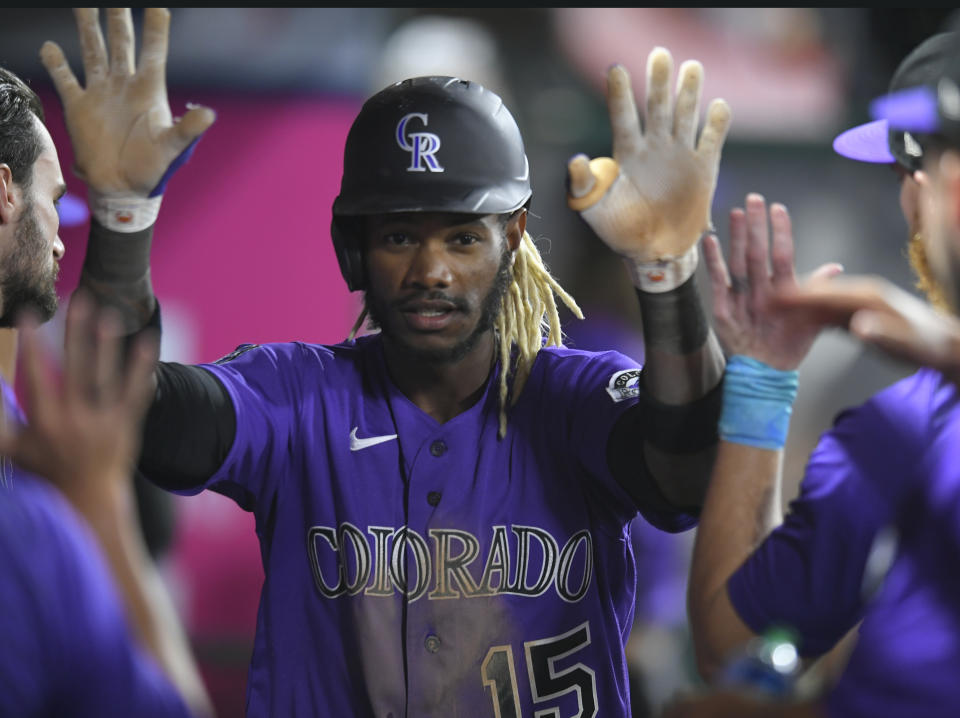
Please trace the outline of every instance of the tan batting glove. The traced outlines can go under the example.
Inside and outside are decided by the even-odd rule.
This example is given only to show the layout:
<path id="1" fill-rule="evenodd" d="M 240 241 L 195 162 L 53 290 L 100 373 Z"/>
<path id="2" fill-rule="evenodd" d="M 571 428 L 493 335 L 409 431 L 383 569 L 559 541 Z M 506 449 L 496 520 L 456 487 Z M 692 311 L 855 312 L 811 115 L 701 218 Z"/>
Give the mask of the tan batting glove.
<path id="1" fill-rule="evenodd" d="M 39 53 L 60 97 L 75 156 L 74 171 L 90 188 L 91 208 L 100 219 L 97 204 L 106 204 L 108 211 L 126 205 L 141 209 L 152 203 L 158 210 L 159 196 L 144 202 L 165 181 L 168 168 L 215 120 L 212 109 L 194 106 L 181 118 L 174 119 L 168 103 L 165 79 L 170 13 L 165 8 L 147 8 L 144 13 L 143 40 L 137 67 L 134 62 L 134 33 L 130 8 L 119 8 L 107 10 L 107 37 L 109 41 L 109 56 L 100 27 L 98 10 L 94 8 L 74 9 L 82 53 L 86 88 L 80 86 L 59 46 L 50 40 L 44 43 Z"/>
<path id="2" fill-rule="evenodd" d="M 712 102 L 698 143 L 696 139 L 703 74 L 702 64 L 692 59 L 683 63 L 679 71 L 675 102 L 668 88 L 674 62 L 668 50 L 657 47 L 648 56 L 647 72 L 646 127 L 642 132 L 628 72 L 618 64 L 608 72 L 608 102 L 613 138 L 613 158 L 602 157 L 591 160 L 579 154 L 568 163 L 569 183 L 568 205 L 579 213 L 607 245 L 624 258 L 635 285 L 644 291 L 659 292 L 671 290 L 691 276 L 697 267 L 697 244 L 704 232 L 712 230 L 711 209 L 722 146 L 729 127 L 731 112 L 725 100 L 717 99 Z"/>

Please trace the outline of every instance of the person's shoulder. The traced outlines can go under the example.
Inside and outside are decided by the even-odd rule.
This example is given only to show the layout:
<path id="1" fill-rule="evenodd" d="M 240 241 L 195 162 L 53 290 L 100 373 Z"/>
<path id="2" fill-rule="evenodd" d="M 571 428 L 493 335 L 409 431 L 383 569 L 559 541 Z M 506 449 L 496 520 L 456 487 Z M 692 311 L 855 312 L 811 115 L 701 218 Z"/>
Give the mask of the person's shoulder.
<path id="1" fill-rule="evenodd" d="M 323 367 L 360 362 L 365 355 L 372 349 L 376 340 L 376 336 L 365 336 L 354 340 L 348 340 L 335 344 L 324 344 L 299 341 L 260 343 L 246 343 L 238 345 L 233 351 L 208 364 L 215 366 L 258 364 L 315 366 Z"/>
<path id="2" fill-rule="evenodd" d="M 549 395 L 566 400 L 573 396 L 587 397 L 591 396 L 609 397 L 616 403 L 637 397 L 641 366 L 635 361 L 616 351 L 593 351 L 553 346 L 540 349 L 532 369 L 529 381 L 531 387 L 538 387 L 533 391 L 542 399 Z"/>
<path id="3" fill-rule="evenodd" d="M 615 366 L 641 368 L 639 363 L 616 350 L 597 351 L 580 349 L 563 346 L 545 346 L 539 352 L 537 362 L 544 369 L 550 369 L 564 367 L 577 367 L 594 366 L 598 367 Z"/>
<path id="4" fill-rule="evenodd" d="M 922 449 L 932 416 L 932 399 L 940 380 L 934 370 L 922 369 L 879 391 L 859 405 L 845 409 L 838 413 L 830 429 L 825 432 L 818 444 L 818 456 L 832 456 L 838 449 L 846 457 L 856 456 L 874 466 L 886 461 L 898 463 Z"/>
<path id="5" fill-rule="evenodd" d="M 885 416 L 896 422 L 901 421 L 897 417 L 902 415 L 904 419 L 923 411 L 927 408 L 938 381 L 936 372 L 930 369 L 923 368 L 878 391 L 858 405 L 842 409 L 835 418 L 834 426 L 841 426 L 852 422 L 863 421 L 865 417 L 876 417 Z"/>

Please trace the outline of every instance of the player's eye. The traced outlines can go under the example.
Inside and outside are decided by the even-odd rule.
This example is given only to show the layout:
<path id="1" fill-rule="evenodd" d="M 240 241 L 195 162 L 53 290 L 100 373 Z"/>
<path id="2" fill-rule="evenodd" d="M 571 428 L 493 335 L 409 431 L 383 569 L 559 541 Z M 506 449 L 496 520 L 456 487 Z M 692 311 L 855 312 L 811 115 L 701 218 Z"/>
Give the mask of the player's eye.
<path id="1" fill-rule="evenodd" d="M 473 233 L 467 232 L 463 232 L 455 235 L 453 239 L 454 243 L 461 246 L 467 246 L 475 244 L 481 241 L 479 236 Z"/>
<path id="2" fill-rule="evenodd" d="M 393 247 L 405 246 L 411 243 L 412 239 L 409 235 L 403 232 L 392 232 L 383 236 L 382 241 L 388 246 L 395 246 Z"/>

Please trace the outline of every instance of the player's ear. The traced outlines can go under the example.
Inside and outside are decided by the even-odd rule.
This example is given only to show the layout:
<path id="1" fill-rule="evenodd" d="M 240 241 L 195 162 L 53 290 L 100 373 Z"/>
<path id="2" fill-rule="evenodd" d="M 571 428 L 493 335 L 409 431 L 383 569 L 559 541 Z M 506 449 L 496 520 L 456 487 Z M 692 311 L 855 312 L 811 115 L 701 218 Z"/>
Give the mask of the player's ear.
<path id="1" fill-rule="evenodd" d="M 525 231 L 527 218 L 527 212 L 526 208 L 522 208 L 514 213 L 507 222 L 505 233 L 508 247 L 511 252 L 516 251 L 520 245 L 521 240 Z"/>
<path id="2" fill-rule="evenodd" d="M 0 225 L 10 224 L 14 219 L 16 206 L 17 206 L 20 189 L 13 181 L 12 172 L 11 168 L 5 163 L 0 163 Z"/>

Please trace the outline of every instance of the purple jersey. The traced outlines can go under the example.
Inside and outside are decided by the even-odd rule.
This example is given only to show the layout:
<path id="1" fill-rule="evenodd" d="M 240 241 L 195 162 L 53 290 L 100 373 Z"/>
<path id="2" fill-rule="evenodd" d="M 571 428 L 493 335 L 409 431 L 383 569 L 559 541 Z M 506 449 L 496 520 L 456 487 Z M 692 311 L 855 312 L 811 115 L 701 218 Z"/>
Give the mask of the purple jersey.
<path id="1" fill-rule="evenodd" d="M 922 390 L 908 398 L 914 408 L 905 405 L 899 413 L 892 410 L 887 417 L 897 434 L 878 438 L 894 440 L 901 457 L 894 472 L 878 471 L 868 479 L 875 482 L 883 500 L 896 509 L 900 551 L 875 599 L 870 603 L 846 669 L 826 701 L 828 716 L 859 718 L 882 718 L 900 716 L 951 717 L 957 715 L 960 693 L 960 576 L 955 569 L 960 558 L 960 396 L 955 385 L 929 370 Z"/>
<path id="2" fill-rule="evenodd" d="M 0 587 L 0 715 L 37 718 L 70 715 L 78 718 L 141 717 L 185 717 L 189 714 L 180 697 L 153 661 L 134 644 L 120 600 L 99 548 L 88 529 L 54 488 L 21 472 L 14 475 L 12 487 L 0 494 L 0 564 L 3 574 Z"/>
<path id="3" fill-rule="evenodd" d="M 782 524 L 770 534 L 728 581 L 729 598 L 742 620 L 757 634 L 781 623 L 793 627 L 800 636 L 800 653 L 809 656 L 826 652 L 863 617 L 865 599 L 878 579 L 865 569 L 879 533 L 894 520 L 891 507 L 878 493 L 876 476 L 893 478 L 908 474 L 916 458 L 903 451 L 904 441 L 929 420 L 930 402 L 941 378 L 934 371 L 922 370 L 874 395 L 867 403 L 841 413 L 832 428 L 822 436 L 807 465 L 798 497 L 792 502 Z"/>
<path id="4" fill-rule="evenodd" d="M 414 405 L 387 378 L 380 339 L 375 335 L 333 347 L 297 343 L 264 345 L 208 367 L 226 386 L 236 411 L 237 436 L 222 468 L 206 483 L 255 513 L 265 574 L 248 689 L 248 716 L 464 717 L 529 716 L 540 710 L 564 716 L 628 715 L 629 702 L 623 646 L 632 623 L 636 577 L 628 527 L 638 510 L 607 468 L 606 441 L 618 417 L 637 401 L 637 364 L 616 352 L 596 354 L 554 347 L 541 350 L 517 404 L 509 412 L 506 438 L 499 440 L 496 376 L 476 405 L 442 425 Z M 692 517 L 646 512 L 647 520 L 669 531 L 692 526 Z"/>

